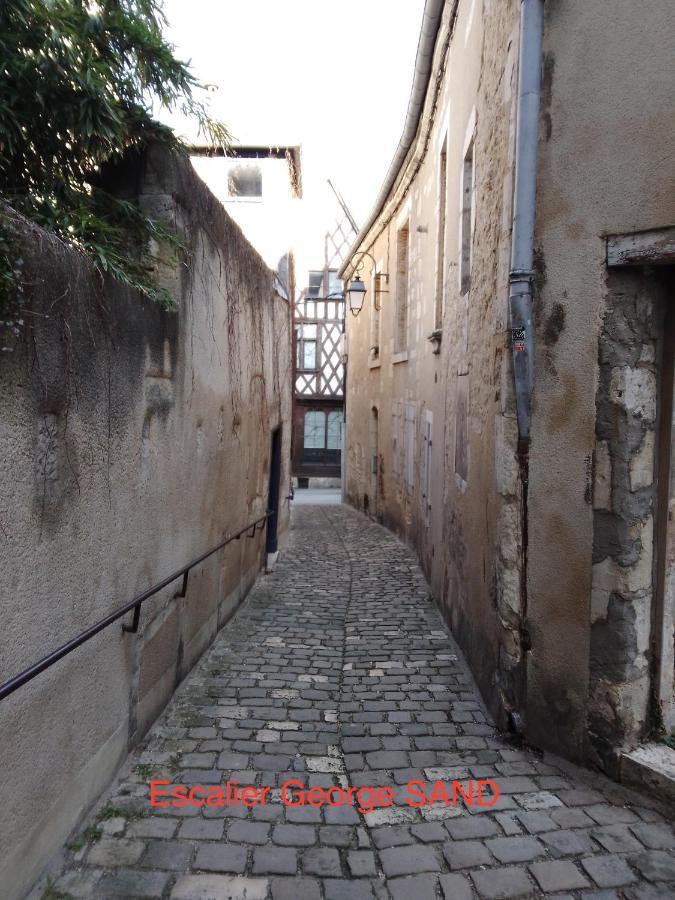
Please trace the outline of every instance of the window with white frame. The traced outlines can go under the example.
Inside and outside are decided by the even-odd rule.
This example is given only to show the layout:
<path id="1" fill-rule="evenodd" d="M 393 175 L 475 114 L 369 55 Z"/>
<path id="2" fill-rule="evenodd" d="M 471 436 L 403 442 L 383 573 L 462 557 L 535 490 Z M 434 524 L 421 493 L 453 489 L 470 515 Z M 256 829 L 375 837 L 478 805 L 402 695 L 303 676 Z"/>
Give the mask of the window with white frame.
<path id="1" fill-rule="evenodd" d="M 394 349 L 396 353 L 407 349 L 408 305 L 409 257 L 409 221 L 397 230 L 396 269 L 395 338 Z"/>
<path id="2" fill-rule="evenodd" d="M 317 324 L 300 324 L 297 329 L 296 335 L 297 335 L 296 345 L 297 351 L 296 363 L 298 371 L 316 371 L 318 367 L 317 356 Z"/>
<path id="3" fill-rule="evenodd" d="M 324 411 L 316 410 L 310 410 L 305 413 L 304 420 L 304 439 L 303 443 L 305 449 L 324 449 L 326 445 L 326 437 L 325 433 L 326 425 L 326 415 Z"/>
<path id="4" fill-rule="evenodd" d="M 341 443 L 342 412 L 338 410 L 329 411 L 317 410 L 307 410 L 304 416 L 304 424 L 303 445 L 305 449 L 316 450 L 341 450 Z"/>

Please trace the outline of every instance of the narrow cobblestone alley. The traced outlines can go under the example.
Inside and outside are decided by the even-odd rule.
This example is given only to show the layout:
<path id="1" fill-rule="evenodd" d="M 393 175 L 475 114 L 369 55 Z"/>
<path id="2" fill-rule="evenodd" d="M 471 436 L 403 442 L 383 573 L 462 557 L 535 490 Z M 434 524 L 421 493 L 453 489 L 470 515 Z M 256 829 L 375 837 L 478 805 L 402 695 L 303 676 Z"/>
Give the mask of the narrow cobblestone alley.
<path id="1" fill-rule="evenodd" d="M 333 900 L 530 897 L 649 898 L 675 896 L 675 838 L 666 815 L 653 801 L 628 792 L 603 777 L 515 748 L 492 728 L 459 651 L 441 621 L 413 555 L 390 533 L 345 506 L 295 508 L 292 532 L 273 572 L 261 578 L 245 603 L 183 685 L 83 831 L 71 839 L 64 873 L 52 881 L 44 897 L 163 897 L 178 900 L 241 898 L 248 900 Z M 213 785 L 235 780 L 241 785 L 277 786 L 294 777 L 309 786 L 395 786 L 395 805 L 361 814 L 352 807 L 283 806 L 277 789 L 263 806 L 148 808 L 149 780 L 165 778 L 180 784 Z M 413 810 L 405 801 L 408 780 L 495 779 L 501 796 L 491 808 L 431 806 Z"/>

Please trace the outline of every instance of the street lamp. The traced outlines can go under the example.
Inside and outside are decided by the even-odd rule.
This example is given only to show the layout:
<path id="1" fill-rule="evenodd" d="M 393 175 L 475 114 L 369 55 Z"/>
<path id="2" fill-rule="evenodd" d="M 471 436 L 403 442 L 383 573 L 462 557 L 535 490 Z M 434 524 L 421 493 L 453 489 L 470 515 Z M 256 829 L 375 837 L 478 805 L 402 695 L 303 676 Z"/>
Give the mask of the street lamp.
<path id="1" fill-rule="evenodd" d="M 377 273 L 377 264 L 373 256 L 368 251 L 361 251 L 357 256 L 358 261 L 355 267 L 355 272 L 354 276 L 350 282 L 346 292 L 350 311 L 354 316 L 358 316 L 363 306 L 366 292 L 366 288 L 364 283 L 359 274 L 363 267 L 363 257 L 366 256 L 371 259 L 375 268 L 375 308 L 379 311 L 380 307 L 377 301 L 379 294 L 388 292 L 380 289 L 380 279 L 384 278 L 386 283 L 388 283 L 388 273 Z"/>
<path id="2" fill-rule="evenodd" d="M 366 290 L 365 284 L 357 274 L 351 281 L 347 290 L 348 301 L 350 311 L 354 316 L 358 316 L 363 306 Z"/>

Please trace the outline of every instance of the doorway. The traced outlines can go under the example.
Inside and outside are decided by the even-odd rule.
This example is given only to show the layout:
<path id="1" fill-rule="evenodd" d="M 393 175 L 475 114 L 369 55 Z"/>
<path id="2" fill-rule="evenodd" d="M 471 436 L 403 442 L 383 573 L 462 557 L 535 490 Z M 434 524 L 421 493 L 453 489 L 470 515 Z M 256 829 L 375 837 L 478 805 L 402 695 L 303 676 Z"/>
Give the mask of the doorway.
<path id="1" fill-rule="evenodd" d="M 377 407 L 373 406 L 371 410 L 370 427 L 370 458 L 369 489 L 370 493 L 369 514 L 377 519 L 379 494 L 378 486 L 379 472 L 379 455 L 378 412 Z"/>
<path id="2" fill-rule="evenodd" d="M 272 432 L 271 444 L 269 481 L 267 510 L 268 514 L 266 537 L 266 553 L 271 554 L 276 553 L 278 548 L 278 514 L 281 472 L 281 426 Z"/>
<path id="3" fill-rule="evenodd" d="M 655 679 L 653 695 L 656 703 L 657 724 L 668 735 L 675 734 L 675 672 L 675 520 L 675 392 L 674 388 L 675 370 L 675 299 L 672 295 L 673 283 L 671 278 L 669 285 L 663 335 L 658 428 L 657 465 L 656 553 L 657 557 L 654 614 L 652 640 L 654 649 Z"/>

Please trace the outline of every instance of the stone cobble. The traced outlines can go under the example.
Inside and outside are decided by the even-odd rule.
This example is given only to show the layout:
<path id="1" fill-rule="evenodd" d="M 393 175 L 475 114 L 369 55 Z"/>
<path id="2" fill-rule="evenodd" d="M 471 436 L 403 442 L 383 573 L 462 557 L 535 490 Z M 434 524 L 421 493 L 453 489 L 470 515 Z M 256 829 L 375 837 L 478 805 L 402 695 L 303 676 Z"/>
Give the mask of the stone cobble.
<path id="1" fill-rule="evenodd" d="M 655 802 L 561 761 L 518 748 L 493 728 L 457 645 L 442 623 L 414 557 L 393 535 L 347 507 L 303 507 L 294 510 L 292 532 L 272 574 L 261 577 L 247 600 L 183 684 L 94 815 L 70 840 L 63 869 L 44 896 L 169 898 L 173 900 L 405 900 L 533 897 L 643 900 L 675 896 L 675 835 L 667 814 Z M 149 781 L 154 778 L 177 784 L 267 788 L 264 805 L 149 808 Z M 360 812 L 353 806 L 289 806 L 281 803 L 280 788 L 291 777 L 305 788 L 392 788 L 393 805 Z M 435 804 L 414 808 L 406 803 L 408 781 L 467 783 L 471 778 L 496 781 L 501 795 L 492 807 Z"/>

